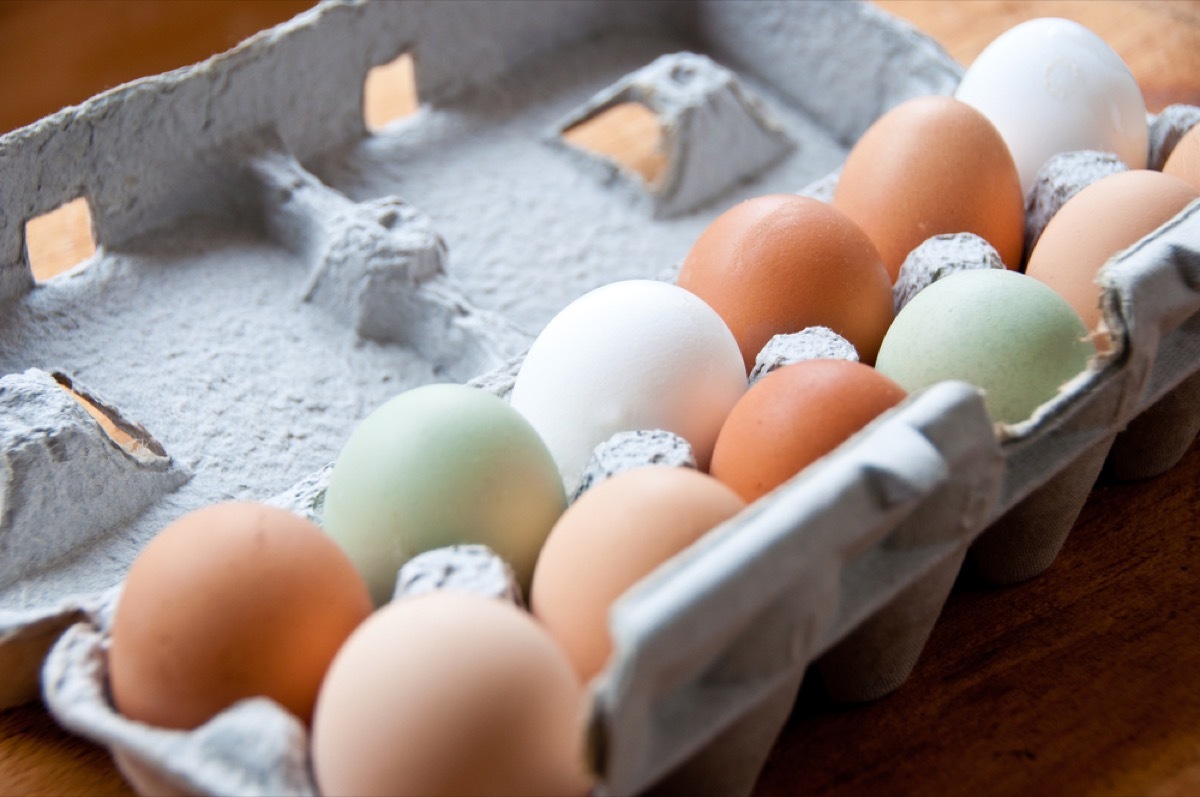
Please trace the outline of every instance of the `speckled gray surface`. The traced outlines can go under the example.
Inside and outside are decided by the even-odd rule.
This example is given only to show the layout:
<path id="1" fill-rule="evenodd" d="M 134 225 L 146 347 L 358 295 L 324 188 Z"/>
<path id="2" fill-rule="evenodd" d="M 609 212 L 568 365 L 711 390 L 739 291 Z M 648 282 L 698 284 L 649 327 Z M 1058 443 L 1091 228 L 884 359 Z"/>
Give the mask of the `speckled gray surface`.
<path id="1" fill-rule="evenodd" d="M 655 465 L 670 467 L 683 467 L 695 469 L 697 465 L 691 446 L 685 439 L 674 433 L 659 429 L 620 431 L 596 447 L 584 468 L 578 484 L 571 497 L 572 501 L 576 500 L 586 491 L 617 474 L 640 467 Z"/>
<path id="2" fill-rule="evenodd" d="M 859 356 L 853 344 L 829 328 L 819 326 L 807 328 L 795 333 L 774 335 L 757 355 L 754 366 L 749 375 L 749 383 L 752 385 L 771 372 L 790 364 L 812 359 L 840 359 L 858 362 Z"/>
<path id="3" fill-rule="evenodd" d="M 958 271 L 1005 267 L 994 247 L 982 238 L 972 233 L 957 233 L 932 236 L 908 254 L 902 264 L 893 289 L 894 310 L 898 314 L 915 295 L 936 281 Z"/>
<path id="4" fill-rule="evenodd" d="M 884 110 L 918 93 L 949 93 L 961 70 L 929 40 L 870 6 L 854 3 L 578 2 L 351 2 L 326 4 L 205 64 L 123 87 L 0 139 L 0 182 L 6 193 L 0 227 L 0 377 L 40 369 L 86 385 L 160 443 L 172 470 L 191 477 L 159 499 L 111 500 L 125 509 L 47 528 L 67 545 L 34 577 L 27 558 L 5 564 L 23 575 L 0 591 L 0 673 L 48 638 L 54 622 L 87 612 L 46 663 L 46 699 L 59 720 L 176 784 L 201 793 L 311 793 L 301 734 L 267 707 L 231 710 L 197 733 L 175 735 L 130 725 L 112 712 L 103 689 L 105 619 L 124 568 L 156 529 L 190 509 L 223 498 L 267 499 L 317 519 L 327 467 L 359 418 L 406 386 L 460 379 L 505 396 L 531 337 L 562 305 L 600 284 L 622 278 L 668 276 L 708 221 L 738 199 L 769 192 L 829 192 L 847 146 Z M 588 733 L 601 793 L 636 793 L 668 772 L 682 794 L 694 763 L 719 761 L 733 791 L 747 791 L 807 664 L 827 653 L 843 665 L 840 694 L 860 699 L 892 689 L 909 673 L 971 541 L 998 517 L 1038 497 L 1038 489 L 1104 444 L 1137 410 L 1173 389 L 1200 361 L 1197 205 L 1152 239 L 1119 257 L 1105 278 L 1109 325 L 1122 337 L 1116 350 L 1025 423 L 994 431 L 973 388 L 950 382 L 913 398 L 830 457 L 669 563 L 623 598 L 611 615 L 617 655 L 593 686 Z M 596 107 L 606 91 L 673 52 L 702 55 L 731 73 L 737 85 L 698 96 L 696 107 L 751 97 L 751 129 L 780 128 L 794 148 L 746 158 L 674 195 L 670 212 L 634 178 L 580 157 L 557 141 L 563 122 Z M 23 221 L 82 194 L 89 198 L 101 250 L 88 267 L 35 287 L 23 252 Z M 366 70 L 410 49 L 415 56 L 421 111 L 368 136 L 359 105 Z M 708 126 L 691 124 L 676 158 L 713 151 Z M 6 504 L 0 534 L 26 536 L 31 528 Z M 677 172 L 703 177 L 704 163 L 681 163 Z M 0 418 L 5 440 L 19 424 L 6 410 Z M 1056 528 L 1079 507 L 1054 505 Z M 120 454 L 92 434 L 89 448 Z M 75 411 L 58 429 L 84 424 Z"/>
<path id="5" fill-rule="evenodd" d="M 406 599 L 441 590 L 459 591 L 497 599 L 522 607 L 526 604 L 521 588 L 511 567 L 499 556 L 484 545 L 454 545 L 421 553 L 402 565 L 398 573 L 393 600 Z"/>

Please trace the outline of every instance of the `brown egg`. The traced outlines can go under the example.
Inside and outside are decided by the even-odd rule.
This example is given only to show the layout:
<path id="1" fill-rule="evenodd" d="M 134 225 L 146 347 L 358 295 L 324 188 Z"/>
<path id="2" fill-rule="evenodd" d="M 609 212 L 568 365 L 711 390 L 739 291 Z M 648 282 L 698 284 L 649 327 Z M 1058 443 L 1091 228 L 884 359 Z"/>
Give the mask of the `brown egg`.
<path id="1" fill-rule="evenodd" d="M 559 520 L 548 537 L 535 569 L 530 601 L 532 610 L 564 649 L 581 679 L 586 683 L 604 668 L 613 649 L 608 627 L 609 606 L 638 581 L 714 527 L 738 512 L 745 505 L 731 490 L 713 478 L 690 469 L 648 465 L 613 476 L 583 494 Z"/>
<path id="2" fill-rule="evenodd" d="M 741 202 L 714 220 L 693 245 L 681 267 L 677 284 L 699 296 L 717 311 L 735 335 L 749 373 L 761 348 L 776 334 L 797 332 L 809 326 L 827 326 L 852 343 L 863 361 L 872 363 L 893 315 L 891 282 L 876 250 L 864 233 L 841 212 L 815 199 L 793 195 L 769 195 Z"/>
<path id="3" fill-rule="evenodd" d="M 880 117 L 860 138 L 845 160 L 832 203 L 860 226 L 877 247 L 894 283 L 904 260 L 911 251 L 933 235 L 971 232 L 991 243 L 1009 269 L 1020 268 L 1024 238 L 1025 203 L 1017 168 L 1002 136 L 984 115 L 965 103 L 949 97 L 929 96 L 906 101 Z"/>
<path id="4" fill-rule="evenodd" d="M 1100 288 L 1096 280 L 1100 268 L 1111 256 L 1133 244 L 1163 224 L 1200 195 L 1197 190 L 1179 178 L 1149 170 L 1132 170 L 1107 176 L 1079 191 L 1052 217 L 1031 253 L 1026 273 L 1048 285 L 1061 295 L 1079 314 L 1089 329 L 1096 329 L 1101 319 Z"/>
<path id="5" fill-rule="evenodd" d="M 307 724 L 324 674 L 340 645 L 373 608 L 364 582 L 342 550 L 315 525 L 285 510 L 251 503 L 230 502 L 196 510 L 164 529 L 146 546 L 130 568 L 114 615 L 109 656 L 111 690 L 117 709 L 128 718 L 167 728 L 193 729 L 242 698 L 269 696 Z"/>
<path id="6" fill-rule="evenodd" d="M 500 600 L 462 593 L 440 592 L 385 605 L 355 631 L 334 660 L 320 693 L 313 724 L 312 758 L 315 777 L 322 795 L 456 797 L 460 795 L 585 795 L 591 783 L 585 769 L 583 737 L 586 693 L 559 647 L 528 613 Z"/>
<path id="7" fill-rule="evenodd" d="M 1195 188 L 1200 192 L 1200 124 L 1196 124 L 1178 142 L 1163 167 L 1163 173 L 1180 178 Z"/>
<path id="8" fill-rule="evenodd" d="M 761 497 L 831 451 L 878 416 L 904 399 L 907 394 L 900 386 L 871 367 L 851 361 L 818 359 L 787 365 L 771 373 L 753 385 L 731 411 L 719 435 L 710 472 L 749 502 Z"/>

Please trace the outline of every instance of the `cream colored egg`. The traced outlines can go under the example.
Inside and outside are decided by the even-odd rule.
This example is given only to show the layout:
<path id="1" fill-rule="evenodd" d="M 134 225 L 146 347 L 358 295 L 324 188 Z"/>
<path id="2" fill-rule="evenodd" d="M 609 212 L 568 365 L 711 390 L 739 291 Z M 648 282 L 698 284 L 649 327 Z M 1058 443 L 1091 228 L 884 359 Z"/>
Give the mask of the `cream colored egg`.
<path id="1" fill-rule="evenodd" d="M 1111 257 L 1151 233 L 1200 196 L 1198 190 L 1177 177 L 1151 170 L 1137 169 L 1110 175 L 1091 184 L 1077 193 L 1051 218 L 1030 256 L 1026 271 L 1028 275 L 1048 285 L 1068 301 L 1089 329 L 1097 329 L 1101 319 L 1101 288 L 1097 280 L 1100 269 Z"/>
<path id="2" fill-rule="evenodd" d="M 1188 183 L 1200 192 L 1200 124 L 1198 124 L 1179 140 L 1163 167 L 1163 173 L 1177 177 Z"/>
<path id="3" fill-rule="evenodd" d="M 745 504 L 733 491 L 714 478 L 690 469 L 661 466 L 648 466 L 617 474 L 585 493 L 563 514 L 548 538 L 538 562 L 531 593 L 531 609 L 567 653 L 580 678 L 587 682 L 606 665 L 612 650 L 607 617 L 611 605 L 634 584 L 717 525 L 740 511 Z"/>
<path id="4" fill-rule="evenodd" d="M 585 694 L 564 654 L 528 613 L 496 599 L 461 593 L 441 592 L 389 604 L 376 612 L 349 638 L 335 659 L 321 688 L 313 723 L 312 756 L 315 777 L 322 795 L 456 797 L 463 795 L 519 795 L 556 797 L 586 794 L 590 785 L 583 758 L 583 717 Z"/>

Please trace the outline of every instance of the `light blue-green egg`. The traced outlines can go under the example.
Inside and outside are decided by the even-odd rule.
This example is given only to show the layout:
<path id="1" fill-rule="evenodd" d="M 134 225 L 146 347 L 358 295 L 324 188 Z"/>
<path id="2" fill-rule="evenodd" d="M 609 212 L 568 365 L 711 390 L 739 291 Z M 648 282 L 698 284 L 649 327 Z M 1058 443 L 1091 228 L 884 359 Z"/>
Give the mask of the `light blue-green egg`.
<path id="1" fill-rule="evenodd" d="M 960 272 L 937 281 L 917 294 L 896 317 L 884 338 L 875 367 L 911 393 L 944 380 L 962 380 L 983 389 L 985 407 L 995 422 L 1015 423 L 1029 418 L 1036 408 L 1056 395 L 1062 385 L 1083 371 L 1096 352 L 1083 321 L 1064 299 L 1043 283 L 1017 272 L 997 269 Z"/>
<path id="2" fill-rule="evenodd" d="M 339 543 L 364 576 L 377 606 L 390 599 L 400 565 L 424 551 L 455 544 L 475 543 L 488 546 L 509 563 L 523 587 L 528 590 L 536 557 L 547 534 L 567 505 L 564 488 L 552 456 L 532 426 L 503 400 L 477 389 L 460 385 L 436 384 L 405 391 L 376 409 L 356 427 L 334 464 L 326 493 L 322 526 Z"/>

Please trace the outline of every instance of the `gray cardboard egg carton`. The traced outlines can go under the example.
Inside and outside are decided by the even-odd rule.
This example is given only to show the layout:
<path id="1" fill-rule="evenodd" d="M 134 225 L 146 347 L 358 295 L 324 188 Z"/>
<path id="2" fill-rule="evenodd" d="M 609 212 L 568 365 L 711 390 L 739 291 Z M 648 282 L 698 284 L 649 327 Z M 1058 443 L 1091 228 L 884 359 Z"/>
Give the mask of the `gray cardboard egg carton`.
<path id="1" fill-rule="evenodd" d="M 267 700 L 247 701 L 190 734 L 143 727 L 113 713 L 105 687 L 105 633 L 124 569 L 151 534 L 186 511 L 227 497 L 276 501 L 318 519 L 327 468 L 356 421 L 399 390 L 434 380 L 469 380 L 503 396 L 535 331 L 572 298 L 609 280 L 667 275 L 711 218 L 742 197 L 831 185 L 848 146 L 881 112 L 914 95 L 952 92 L 961 69 L 926 38 L 868 5 L 685 2 L 331 3 L 203 64 L 121 87 L 0 139 L 0 366 L 0 698 L 6 706 L 33 697 L 44 651 L 68 627 L 44 667 L 43 698 L 64 725 L 109 746 L 139 789 L 221 794 L 311 794 L 303 727 Z M 1106 268 L 1105 311 L 1118 346 L 1024 424 L 994 429 L 974 388 L 949 382 L 913 397 L 827 458 L 676 557 L 624 597 L 610 616 L 618 653 L 593 686 L 587 745 L 603 794 L 748 792 L 811 664 L 838 698 L 865 701 L 899 687 L 913 667 L 966 555 L 998 583 L 1035 576 L 1054 558 L 1102 465 L 1140 476 L 1168 467 L 1194 438 L 1200 359 L 1200 207 L 1195 205 Z M 561 131 L 625 99 L 646 103 L 664 124 L 669 170 L 652 188 L 613 164 L 563 145 Z M 87 196 L 100 251 L 87 267 L 35 286 L 23 247 L 24 222 L 78 196 Z M 360 99 L 367 69 L 413 52 L 423 110 L 374 136 L 365 132 Z M 86 397 L 141 444 L 131 450 L 110 440 L 63 388 Z"/>

